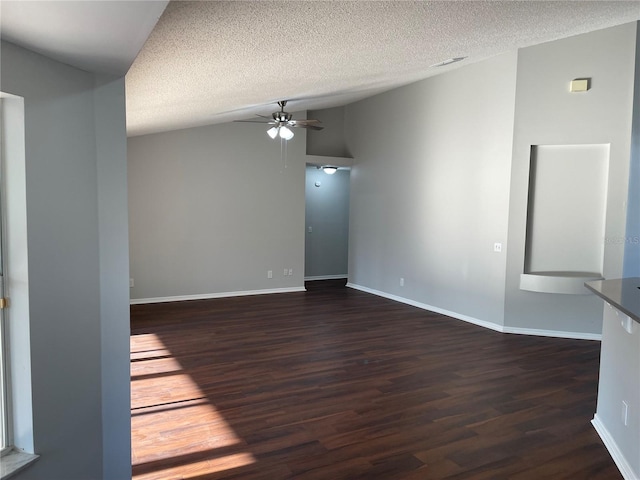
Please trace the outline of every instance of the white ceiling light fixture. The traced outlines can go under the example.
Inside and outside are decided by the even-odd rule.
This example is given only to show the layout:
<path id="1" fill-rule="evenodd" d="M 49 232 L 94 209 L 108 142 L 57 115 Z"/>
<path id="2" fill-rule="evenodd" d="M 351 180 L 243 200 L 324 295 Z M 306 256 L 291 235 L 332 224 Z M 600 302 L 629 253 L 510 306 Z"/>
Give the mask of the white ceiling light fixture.
<path id="1" fill-rule="evenodd" d="M 283 125 L 279 127 L 279 135 L 282 139 L 287 140 L 289 140 L 294 137 L 294 134 L 292 130 L 291 130 L 286 126 Z"/>
<path id="2" fill-rule="evenodd" d="M 338 167 L 332 166 L 326 165 L 328 166 L 323 166 L 321 167 L 324 172 L 325 173 L 331 175 L 335 174 L 338 169 Z"/>
<path id="3" fill-rule="evenodd" d="M 285 140 L 289 140 L 294 137 L 294 133 L 290 129 L 285 126 L 275 126 L 267 129 L 267 134 L 271 139 L 275 139 L 278 136 Z"/>
<path id="4" fill-rule="evenodd" d="M 271 127 L 271 128 L 267 130 L 267 132 L 268 136 L 272 139 L 275 139 L 279 132 L 278 131 L 279 129 L 275 127 Z"/>

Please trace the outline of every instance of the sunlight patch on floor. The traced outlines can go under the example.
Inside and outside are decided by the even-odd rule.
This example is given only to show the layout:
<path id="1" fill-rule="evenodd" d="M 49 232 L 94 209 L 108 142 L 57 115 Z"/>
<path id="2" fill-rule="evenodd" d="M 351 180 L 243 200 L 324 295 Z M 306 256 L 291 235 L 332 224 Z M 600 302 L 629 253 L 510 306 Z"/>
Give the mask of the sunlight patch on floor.
<path id="1" fill-rule="evenodd" d="M 212 474 L 253 464 L 257 460 L 249 453 L 239 453 L 215 458 L 192 462 L 187 465 L 181 465 L 173 467 L 165 468 L 144 474 L 138 475 L 131 477 L 136 480 L 163 480 L 175 478 L 179 478 L 184 480 L 193 479 L 202 479 L 204 475 Z M 188 475 L 191 471 L 194 475 Z"/>
<path id="2" fill-rule="evenodd" d="M 171 353 L 165 346 L 156 334 L 138 334 L 131 336 L 130 343 L 131 360 L 134 361 L 138 360 L 171 355 Z"/>
<path id="3" fill-rule="evenodd" d="M 236 468 L 255 463 L 256 459 L 249 452 L 242 452 L 247 445 L 236 434 L 222 415 L 210 402 L 206 395 L 189 374 L 184 373 L 180 363 L 156 334 L 132 335 L 131 346 L 131 370 L 132 386 L 131 393 L 133 478 L 137 480 L 170 479 L 178 472 L 186 479 L 189 471 L 194 472 L 194 476 Z"/>

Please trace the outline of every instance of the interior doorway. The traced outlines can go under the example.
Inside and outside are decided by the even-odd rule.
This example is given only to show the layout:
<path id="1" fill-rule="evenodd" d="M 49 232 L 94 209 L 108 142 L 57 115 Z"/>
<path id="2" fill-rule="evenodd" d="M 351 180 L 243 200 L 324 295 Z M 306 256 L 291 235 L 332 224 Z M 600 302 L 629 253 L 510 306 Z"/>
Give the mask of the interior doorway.
<path id="1" fill-rule="evenodd" d="M 349 198 L 350 194 L 350 169 L 346 167 L 339 167 L 333 174 L 329 174 L 314 165 L 306 165 L 305 204 L 305 281 L 337 279 L 346 279 L 348 275 Z"/>

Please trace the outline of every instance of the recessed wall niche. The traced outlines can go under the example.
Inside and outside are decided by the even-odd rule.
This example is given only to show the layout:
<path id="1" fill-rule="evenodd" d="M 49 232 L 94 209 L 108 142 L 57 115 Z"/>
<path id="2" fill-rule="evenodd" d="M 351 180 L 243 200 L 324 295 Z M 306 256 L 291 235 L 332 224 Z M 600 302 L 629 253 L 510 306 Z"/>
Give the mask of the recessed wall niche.
<path id="1" fill-rule="evenodd" d="M 520 281 L 520 289 L 539 292 L 569 294 L 589 294 L 583 285 L 585 281 L 602 278 L 603 266 L 609 159 L 609 144 L 604 144 L 579 145 L 535 145 L 531 147 L 528 205 L 524 271 Z"/>

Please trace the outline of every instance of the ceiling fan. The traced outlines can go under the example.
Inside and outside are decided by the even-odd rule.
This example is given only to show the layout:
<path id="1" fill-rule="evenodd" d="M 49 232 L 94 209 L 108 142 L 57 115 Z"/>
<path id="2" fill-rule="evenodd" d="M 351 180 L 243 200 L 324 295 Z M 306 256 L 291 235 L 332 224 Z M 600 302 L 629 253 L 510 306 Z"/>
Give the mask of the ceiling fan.
<path id="1" fill-rule="evenodd" d="M 293 120 L 291 115 L 293 114 L 283 111 L 288 101 L 284 100 L 277 103 L 281 110 L 274 113 L 270 116 L 256 115 L 269 121 L 247 120 L 239 120 L 236 122 L 261 123 L 273 126 L 267 130 L 268 137 L 274 139 L 278 136 L 285 140 L 293 139 L 294 134 L 291 128 L 307 128 L 315 130 L 322 130 L 324 127 L 320 125 L 321 121 L 313 119 Z"/>

